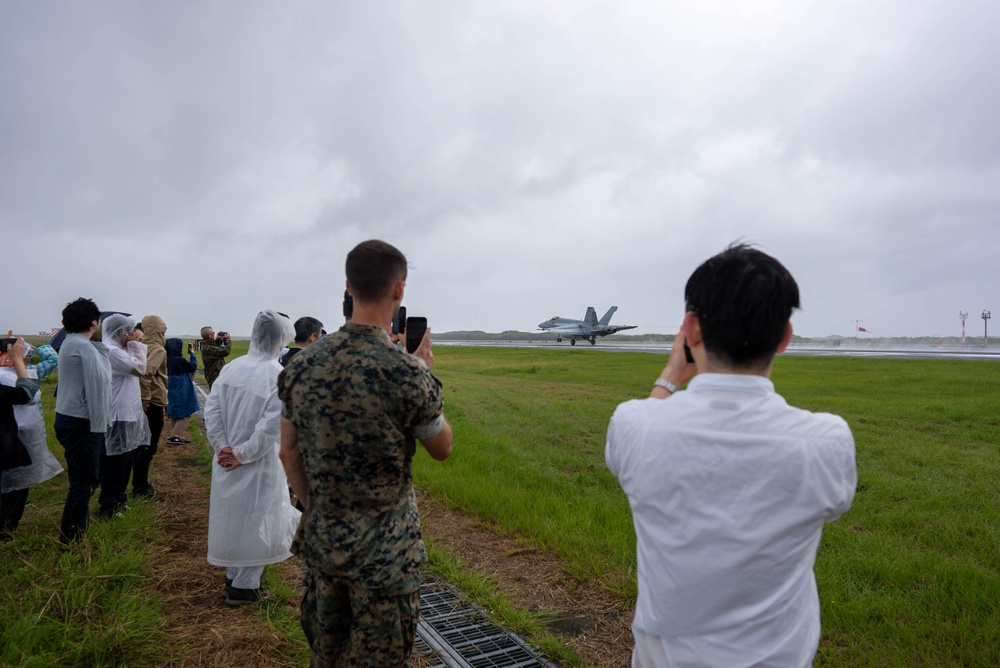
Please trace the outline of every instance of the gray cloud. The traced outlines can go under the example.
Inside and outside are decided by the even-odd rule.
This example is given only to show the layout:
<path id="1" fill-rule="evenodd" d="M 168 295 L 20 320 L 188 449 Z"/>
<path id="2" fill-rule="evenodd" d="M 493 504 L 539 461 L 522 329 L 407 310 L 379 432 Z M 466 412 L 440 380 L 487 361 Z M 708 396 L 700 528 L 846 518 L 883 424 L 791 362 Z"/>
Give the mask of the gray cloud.
<path id="1" fill-rule="evenodd" d="M 795 326 L 804 335 L 850 334 L 852 318 L 885 335 L 956 334 L 958 309 L 979 313 L 996 293 L 995 244 L 1000 145 L 995 67 L 998 8 L 978 2 L 805 3 L 776 1 L 755 3 L 333 3 L 16 3 L 0 25 L 0 169 L 0 226 L 31 231 L 31 250 L 4 263 L 5 284 L 30 274 L 32 287 L 9 300 L 10 326 L 28 331 L 55 325 L 63 303 L 84 293 L 108 308 L 161 313 L 174 333 L 192 333 L 204 323 L 247 332 L 257 310 L 268 306 L 339 322 L 343 256 L 359 240 L 379 236 L 399 245 L 414 262 L 407 300 L 438 329 L 528 329 L 552 314 L 579 316 L 587 306 L 620 306 L 616 321 L 672 332 L 680 318 L 682 283 L 699 262 L 738 237 L 758 243 L 787 263 L 802 285 L 805 307 Z"/>

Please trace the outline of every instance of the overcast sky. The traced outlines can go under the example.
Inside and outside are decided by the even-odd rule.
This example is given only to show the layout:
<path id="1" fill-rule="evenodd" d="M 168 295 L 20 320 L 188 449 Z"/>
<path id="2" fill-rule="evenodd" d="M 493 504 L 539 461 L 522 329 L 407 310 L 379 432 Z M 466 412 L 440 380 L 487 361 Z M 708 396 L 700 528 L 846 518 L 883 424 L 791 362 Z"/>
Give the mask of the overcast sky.
<path id="1" fill-rule="evenodd" d="M 59 325 L 61 307 L 80 295 L 91 297 L 104 309 L 163 316 L 170 335 L 193 334 L 204 324 L 246 335 L 260 308 L 319 317 L 331 330 L 340 324 L 344 256 L 359 241 L 379 237 L 401 248 L 411 262 L 405 303 L 411 315 L 427 315 L 432 330 L 531 331 L 552 315 L 581 318 L 587 307 L 620 307 L 612 323 L 638 325 L 636 332 L 675 332 L 683 314 L 683 283 L 698 264 L 736 239 L 750 241 L 779 258 L 799 281 L 804 306 L 792 319 L 801 336 L 853 335 L 855 319 L 877 336 L 960 335 L 959 311 L 969 312 L 969 333 L 983 334 L 982 310 L 1000 307 L 1000 67 L 1000 3 L 957 0 L 685 2 L 484 1 L 354 2 L 6 2 L 0 24 L 0 222 L 4 239 L 4 327 L 28 334 Z"/>

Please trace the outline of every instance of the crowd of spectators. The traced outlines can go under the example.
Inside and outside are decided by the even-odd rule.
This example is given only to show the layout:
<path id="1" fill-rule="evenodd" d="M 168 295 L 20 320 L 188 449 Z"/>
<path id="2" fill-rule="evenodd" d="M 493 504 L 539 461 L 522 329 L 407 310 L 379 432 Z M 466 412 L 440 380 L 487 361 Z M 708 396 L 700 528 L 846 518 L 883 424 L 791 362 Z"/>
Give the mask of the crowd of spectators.
<path id="1" fill-rule="evenodd" d="M 604 459 L 630 502 L 637 539 L 637 595 L 632 666 L 809 666 L 821 634 L 814 567 L 822 527 L 849 509 L 857 482 L 853 436 L 843 418 L 790 407 L 769 380 L 774 357 L 792 340 L 791 312 L 799 306 L 798 285 L 778 260 L 740 243 L 705 261 L 685 286 L 686 312 L 669 359 L 647 398 L 622 402 L 609 422 Z M 452 437 L 428 331 L 412 354 L 401 347 L 391 324 L 403 301 L 408 265 L 402 252 L 382 240 L 359 243 L 346 257 L 345 326 L 327 336 L 320 320 L 263 309 L 253 321 L 248 354 L 225 364 L 233 349 L 230 335 L 205 327 L 199 344 L 209 390 L 204 409 L 205 434 L 213 455 L 207 542 L 207 562 L 225 569 L 224 603 L 235 608 L 263 599 L 263 567 L 299 554 L 306 564 L 300 620 L 316 666 L 405 666 L 412 650 L 418 615 L 421 564 L 426 561 L 412 479 L 417 442 L 436 461 L 451 456 Z M 9 539 L 18 527 L 30 488 L 59 474 L 62 468 L 48 450 L 39 406 L 39 381 L 59 366 L 54 431 L 64 450 L 68 487 L 60 529 L 61 542 L 70 544 L 87 530 L 91 495 L 100 486 L 99 517 L 111 520 L 127 510 L 129 476 L 134 497 L 157 497 L 148 474 L 166 416 L 170 421 L 169 444 L 188 445 L 191 419 L 200 407 L 193 377 L 198 367 L 193 345 L 165 336 L 166 324 L 158 317 L 102 316 L 95 303 L 81 297 L 62 310 L 65 338 L 57 355 L 45 346 L 31 351 L 20 338 L 5 340 L 0 365 L 0 538 Z"/>

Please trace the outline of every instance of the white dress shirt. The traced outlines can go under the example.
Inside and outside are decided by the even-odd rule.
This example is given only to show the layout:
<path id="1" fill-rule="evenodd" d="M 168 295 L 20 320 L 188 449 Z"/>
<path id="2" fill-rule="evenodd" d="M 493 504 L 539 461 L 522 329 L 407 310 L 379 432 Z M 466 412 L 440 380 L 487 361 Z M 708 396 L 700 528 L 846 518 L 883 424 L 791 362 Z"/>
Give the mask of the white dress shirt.
<path id="1" fill-rule="evenodd" d="M 637 538 L 638 596 L 633 627 L 637 641 L 633 666 L 809 666 L 820 640 L 819 603 L 813 569 L 823 524 L 837 518 L 849 508 L 856 488 L 855 450 L 851 430 L 841 417 L 790 407 L 764 376 L 700 374 L 683 390 L 664 400 L 650 399 L 627 401 L 616 409 L 607 431 L 606 462 L 629 498 Z"/>

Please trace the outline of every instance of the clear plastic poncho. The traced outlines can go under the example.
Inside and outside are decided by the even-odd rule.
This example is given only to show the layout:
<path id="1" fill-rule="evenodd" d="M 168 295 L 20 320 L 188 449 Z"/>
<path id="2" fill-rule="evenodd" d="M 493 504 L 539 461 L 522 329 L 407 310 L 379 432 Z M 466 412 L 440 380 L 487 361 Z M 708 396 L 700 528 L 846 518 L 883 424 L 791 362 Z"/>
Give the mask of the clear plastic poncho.
<path id="1" fill-rule="evenodd" d="M 28 451 L 32 460 L 32 464 L 3 471 L 0 489 L 4 493 L 26 489 L 46 481 L 59 474 L 63 469 L 56 458 L 48 449 L 43 418 L 40 408 L 40 396 L 40 391 L 35 394 L 30 404 L 12 406 L 18 429 L 18 436 Z M 0 367 L 0 383 L 12 387 L 16 385 L 17 375 L 13 368 Z M 28 376 L 36 379 L 37 375 L 34 369 L 28 369 Z"/>
<path id="2" fill-rule="evenodd" d="M 231 448 L 241 465 L 228 472 L 213 459 L 209 515 L 208 562 L 214 565 L 232 567 L 265 565 L 287 560 L 300 514 L 290 503 L 287 480 L 279 458 L 281 404 L 277 394 L 277 377 L 282 368 L 278 362 L 278 355 L 282 347 L 295 336 L 290 320 L 274 311 L 266 310 L 258 314 L 254 322 L 249 353 L 226 364 L 214 384 L 204 409 L 207 437 L 216 455 L 226 446 Z"/>
<path id="3" fill-rule="evenodd" d="M 135 329 L 136 322 L 133 318 L 119 314 L 113 314 L 105 319 L 102 326 L 102 341 L 108 349 L 112 373 L 111 386 L 111 426 L 106 435 L 106 451 L 108 455 L 120 455 L 150 443 L 151 434 L 147 419 L 142 409 L 141 390 L 139 376 L 146 372 L 146 346 L 140 342 L 127 340 L 128 335 Z"/>

